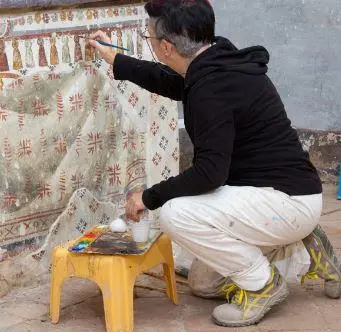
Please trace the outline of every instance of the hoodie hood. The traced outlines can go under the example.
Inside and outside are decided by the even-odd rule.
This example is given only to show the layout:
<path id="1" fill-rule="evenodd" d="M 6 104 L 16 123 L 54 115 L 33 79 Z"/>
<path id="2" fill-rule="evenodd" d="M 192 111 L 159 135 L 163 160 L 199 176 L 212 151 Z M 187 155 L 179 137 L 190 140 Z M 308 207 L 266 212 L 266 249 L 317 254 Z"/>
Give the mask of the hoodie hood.
<path id="1" fill-rule="evenodd" d="M 227 39 L 222 37 L 216 37 L 213 45 L 194 59 L 188 69 L 185 79 L 185 83 L 187 87 L 192 85 L 202 78 L 214 72 L 223 72 L 230 71 L 239 72 L 252 75 L 264 75 L 267 71 L 267 65 L 269 61 L 269 53 L 263 46 L 256 46 L 245 48 L 240 50 Z"/>

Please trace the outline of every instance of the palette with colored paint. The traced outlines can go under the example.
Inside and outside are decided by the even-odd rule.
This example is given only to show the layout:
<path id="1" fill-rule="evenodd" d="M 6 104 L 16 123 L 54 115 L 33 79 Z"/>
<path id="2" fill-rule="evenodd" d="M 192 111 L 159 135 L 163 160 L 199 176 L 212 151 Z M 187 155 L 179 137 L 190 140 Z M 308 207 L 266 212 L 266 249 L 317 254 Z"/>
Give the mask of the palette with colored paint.
<path id="1" fill-rule="evenodd" d="M 79 238 L 73 246 L 69 248 L 70 251 L 75 252 L 82 252 L 86 249 L 90 247 L 95 240 L 104 232 L 106 228 L 98 226 L 95 227 L 95 228 L 90 231 L 85 233 L 84 235 Z"/>
<path id="2" fill-rule="evenodd" d="M 134 241 L 131 232 L 120 233 L 111 231 L 109 227 L 103 226 L 98 226 L 86 233 L 76 241 L 73 245 L 69 247 L 69 251 L 74 253 L 89 254 L 118 255 L 141 255 L 148 251 L 151 246 L 155 241 L 159 237 L 160 233 L 156 233 L 150 240 L 144 243 L 138 243 Z"/>

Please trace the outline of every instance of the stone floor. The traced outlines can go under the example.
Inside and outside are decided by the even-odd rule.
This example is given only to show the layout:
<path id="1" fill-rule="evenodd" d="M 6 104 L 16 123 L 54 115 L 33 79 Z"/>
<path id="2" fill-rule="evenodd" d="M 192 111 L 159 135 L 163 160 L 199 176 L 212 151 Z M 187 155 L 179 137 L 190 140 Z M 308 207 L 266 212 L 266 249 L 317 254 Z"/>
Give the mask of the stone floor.
<path id="1" fill-rule="evenodd" d="M 286 302 L 272 310 L 261 323 L 256 326 L 237 329 L 232 329 L 217 327 L 209 320 L 212 309 L 220 302 L 200 299 L 190 295 L 186 285 L 180 285 L 180 304 L 176 306 L 170 303 L 163 292 L 136 287 L 135 309 L 135 327 L 134 331 L 139 332 L 195 332 L 232 331 L 248 332 L 303 331 L 309 332 L 334 331 L 341 331 L 341 300 L 331 300 L 324 297 L 320 282 L 301 286 L 295 284 L 291 285 L 291 293 Z M 49 305 L 49 285 L 14 290 L 7 296 L 0 300 L 0 332 L 50 332 L 54 331 L 67 332 L 79 331 L 84 332 L 105 332 L 104 317 L 101 295 L 96 286 L 83 280 L 69 280 L 64 284 L 63 291 L 61 316 L 59 325 L 51 325 L 48 315 Z M 336 188 L 328 185 L 325 189 L 325 198 L 324 215 L 321 222 L 339 254 L 341 254 L 341 202 L 335 199 Z M 138 281 L 138 285 L 157 288 L 162 288 L 162 283 L 154 278 L 145 276 Z"/>

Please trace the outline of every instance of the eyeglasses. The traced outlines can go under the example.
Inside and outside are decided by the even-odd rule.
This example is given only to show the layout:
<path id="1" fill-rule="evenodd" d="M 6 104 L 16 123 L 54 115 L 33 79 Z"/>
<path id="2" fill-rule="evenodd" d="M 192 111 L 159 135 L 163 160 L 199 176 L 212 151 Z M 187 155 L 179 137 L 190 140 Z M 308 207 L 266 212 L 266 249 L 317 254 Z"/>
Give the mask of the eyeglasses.
<path id="1" fill-rule="evenodd" d="M 158 37 L 154 36 L 150 36 L 150 34 L 148 28 L 146 28 L 142 34 L 141 32 L 141 37 L 146 40 L 151 39 L 155 39 L 160 40 L 164 39 L 170 43 L 174 45 L 175 45 L 170 39 L 165 36 Z"/>
<path id="2" fill-rule="evenodd" d="M 153 39 L 160 40 L 164 39 L 174 45 L 175 44 L 167 39 L 168 38 L 162 37 L 150 36 L 149 30 L 146 28 L 143 33 L 140 34 L 141 38 L 145 40 L 146 40 L 147 45 L 152 56 L 154 62 L 159 66 L 161 70 L 165 72 L 169 75 L 177 76 L 178 74 L 170 71 L 164 68 L 166 67 L 160 63 L 156 58 L 154 54 L 154 52 L 150 43 L 149 44 L 149 39 Z"/>
<path id="3" fill-rule="evenodd" d="M 164 39 L 159 37 L 154 36 L 150 36 L 149 30 L 146 28 L 143 32 L 142 34 L 141 32 L 141 37 L 146 40 L 151 39 L 155 39 L 159 40 Z"/>
<path id="4" fill-rule="evenodd" d="M 161 40 L 162 38 L 161 39 L 157 37 L 150 36 L 150 34 L 147 28 L 146 28 L 143 33 L 140 34 L 141 38 L 145 40 L 146 42 L 153 59 L 153 62 L 159 63 L 158 62 L 155 56 L 151 45 L 149 41 L 149 39 L 155 38 L 153 39 Z"/>

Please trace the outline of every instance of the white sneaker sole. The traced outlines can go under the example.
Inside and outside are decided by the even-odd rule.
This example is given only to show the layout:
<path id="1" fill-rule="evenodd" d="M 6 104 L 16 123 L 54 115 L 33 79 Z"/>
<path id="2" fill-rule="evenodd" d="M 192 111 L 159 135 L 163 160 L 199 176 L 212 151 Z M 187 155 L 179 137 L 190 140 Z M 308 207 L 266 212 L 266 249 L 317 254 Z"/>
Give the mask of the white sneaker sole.
<path id="1" fill-rule="evenodd" d="M 222 321 L 218 319 L 212 315 L 213 322 L 218 325 L 220 326 L 229 327 L 242 327 L 257 324 L 266 314 L 269 311 L 275 306 L 279 304 L 285 300 L 289 294 L 289 290 L 284 280 L 282 283 L 278 289 L 278 290 L 275 295 L 271 297 L 265 305 L 264 307 L 258 315 L 254 317 L 247 320 L 228 322 Z"/>

